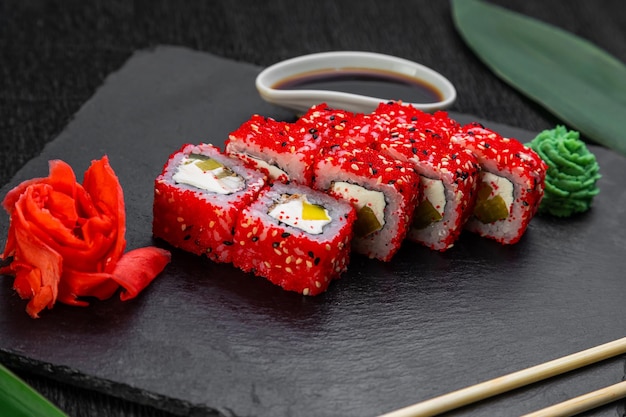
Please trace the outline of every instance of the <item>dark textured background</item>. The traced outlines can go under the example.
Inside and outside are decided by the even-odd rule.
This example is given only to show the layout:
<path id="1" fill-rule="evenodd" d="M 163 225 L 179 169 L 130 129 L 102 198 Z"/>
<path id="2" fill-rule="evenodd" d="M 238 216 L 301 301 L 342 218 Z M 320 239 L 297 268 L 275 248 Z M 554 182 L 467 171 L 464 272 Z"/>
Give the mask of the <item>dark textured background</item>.
<path id="1" fill-rule="evenodd" d="M 5 184 L 24 163 L 33 157 L 64 128 L 83 103 L 92 95 L 108 74 L 120 68 L 134 51 L 162 44 L 181 45 L 236 60 L 264 66 L 285 58 L 317 51 L 349 49 L 383 52 L 414 60 L 440 71 L 456 85 L 460 97 L 452 110 L 536 131 L 554 126 L 557 121 L 493 76 L 467 49 L 452 26 L 449 3 L 443 0 L 387 1 L 281 1 L 263 2 L 252 0 L 194 1 L 136 0 L 86 1 L 0 0 L 0 185 Z M 626 61 L 626 14 L 621 0 L 565 0 L 553 1 L 535 0 L 520 2 L 499 0 L 494 2 L 566 29 L 601 46 L 622 61 Z M 31 384 L 73 416 L 167 416 L 162 412 L 49 380 L 36 375 L 20 374 Z"/>

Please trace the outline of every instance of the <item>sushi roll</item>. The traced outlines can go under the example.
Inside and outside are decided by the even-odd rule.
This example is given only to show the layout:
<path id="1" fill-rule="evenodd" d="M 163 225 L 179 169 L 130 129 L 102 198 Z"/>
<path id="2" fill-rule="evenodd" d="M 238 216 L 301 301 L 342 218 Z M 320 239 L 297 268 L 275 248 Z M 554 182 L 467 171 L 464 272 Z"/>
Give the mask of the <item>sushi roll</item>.
<path id="1" fill-rule="evenodd" d="M 336 138 L 344 136 L 346 127 L 351 124 L 356 114 L 351 112 L 330 107 L 325 103 L 321 103 L 313 106 L 295 122 L 298 126 L 305 129 L 320 138 L 324 141 L 331 142 Z"/>
<path id="2" fill-rule="evenodd" d="M 238 214 L 254 200 L 265 184 L 265 175 L 260 172 L 247 168 L 239 161 L 222 154 L 218 148 L 208 144 L 193 145 L 189 144 L 172 154 L 155 182 L 153 209 L 153 235 L 164 240 L 173 246 L 198 255 L 204 255 L 216 262 L 232 262 L 233 232 Z"/>
<path id="3" fill-rule="evenodd" d="M 235 228 L 233 265 L 246 272 L 251 272 L 266 279 L 288 291 L 292 291 L 305 295 L 316 295 L 325 291 L 332 280 L 337 278 L 348 268 L 352 230 L 356 215 L 352 206 L 306 186 L 291 184 L 275 183 L 263 191 L 255 202 L 242 211 Z"/>
<path id="4" fill-rule="evenodd" d="M 545 178 L 547 167 L 544 161 L 532 150 L 515 139 L 503 137 L 499 134 L 476 123 L 469 123 L 453 136 L 453 141 L 470 150 L 476 155 L 481 168 L 476 201 L 473 212 L 466 225 L 466 229 L 487 238 L 493 239 L 503 244 L 513 244 L 519 241 L 537 210 L 543 195 Z"/>
<path id="5" fill-rule="evenodd" d="M 310 185 L 312 181 L 312 166 L 321 144 L 322 138 L 313 127 L 303 126 L 287 122 L 277 121 L 271 118 L 258 115 L 254 115 L 236 130 L 230 133 L 225 145 L 225 152 L 230 156 L 242 160 L 246 166 L 262 171 L 267 175 L 270 182 L 278 181 L 286 183 L 292 181 L 305 185 Z"/>
<path id="6" fill-rule="evenodd" d="M 374 113 L 377 117 L 384 120 L 388 128 L 388 135 L 380 138 L 379 143 L 380 152 L 394 158 L 411 163 L 420 178 L 420 197 L 407 238 L 434 250 L 444 251 L 452 247 L 460 235 L 475 200 L 475 190 L 479 168 L 476 158 L 472 152 L 450 141 L 452 133 L 458 129 L 458 123 L 441 111 L 431 114 L 397 102 L 389 102 L 380 104 Z"/>
<path id="7" fill-rule="evenodd" d="M 353 250 L 370 258 L 389 261 L 399 249 L 406 235 L 419 195 L 418 178 L 410 164 L 398 160 L 390 159 L 372 149 L 364 148 L 355 148 L 351 149 L 338 145 L 327 149 L 315 165 L 315 188 L 351 203 L 357 211 L 357 220 L 354 227 Z"/>
<path id="8" fill-rule="evenodd" d="M 409 127 L 419 125 L 421 130 L 425 133 L 430 133 L 444 140 L 449 140 L 453 134 L 457 132 L 460 127 L 459 123 L 450 117 L 446 111 L 437 111 L 433 113 L 427 113 L 412 106 L 398 101 L 391 101 L 379 104 L 372 114 L 375 118 L 379 119 L 379 123 L 386 124 L 389 131 L 394 126 L 403 125 Z"/>
<path id="9" fill-rule="evenodd" d="M 396 158 L 410 163 L 419 176 L 420 190 L 420 199 L 414 212 L 407 239 L 425 246 L 433 250 L 444 251 L 452 247 L 460 235 L 474 205 L 477 180 L 480 169 L 475 155 L 468 149 L 444 139 L 434 131 L 422 128 L 415 124 L 391 127 L 391 136 L 381 141 L 381 152 Z"/>

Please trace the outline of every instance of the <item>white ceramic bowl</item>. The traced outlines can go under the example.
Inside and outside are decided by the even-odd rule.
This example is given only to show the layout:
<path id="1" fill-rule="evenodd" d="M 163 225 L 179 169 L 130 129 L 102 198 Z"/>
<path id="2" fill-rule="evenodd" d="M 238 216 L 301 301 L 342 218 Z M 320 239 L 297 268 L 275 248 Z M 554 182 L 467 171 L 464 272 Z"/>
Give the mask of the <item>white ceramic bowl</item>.
<path id="1" fill-rule="evenodd" d="M 395 74 L 401 77 L 410 77 L 431 86 L 440 93 L 441 100 L 437 102 L 425 103 L 411 103 L 414 107 L 430 112 L 446 108 L 453 104 L 456 99 L 456 91 L 451 82 L 439 73 L 423 65 L 402 58 L 376 53 L 352 51 L 339 51 L 306 55 L 286 60 L 275 64 L 262 71 L 256 78 L 256 87 L 261 97 L 268 102 L 303 113 L 316 104 L 325 103 L 334 108 L 357 112 L 369 112 L 374 110 L 380 102 L 400 99 L 396 97 L 372 97 L 364 95 L 334 91 L 303 89 L 296 89 L 290 90 L 273 88 L 286 80 L 315 71 L 352 69 L 357 68 L 365 70 L 369 69 Z"/>

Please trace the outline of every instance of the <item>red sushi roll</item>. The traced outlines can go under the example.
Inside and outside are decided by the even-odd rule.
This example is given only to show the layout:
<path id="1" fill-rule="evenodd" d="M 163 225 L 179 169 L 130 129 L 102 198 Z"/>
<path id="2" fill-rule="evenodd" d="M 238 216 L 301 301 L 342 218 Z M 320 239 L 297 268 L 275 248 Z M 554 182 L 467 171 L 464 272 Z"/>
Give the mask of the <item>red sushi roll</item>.
<path id="1" fill-rule="evenodd" d="M 348 148 L 346 140 L 337 145 L 328 147 L 315 165 L 315 188 L 347 201 L 354 205 L 357 211 L 357 218 L 352 248 L 355 252 L 384 261 L 389 261 L 399 249 L 406 235 L 419 196 L 418 177 L 410 164 L 399 160 L 388 158 L 374 150 L 360 147 Z"/>
<path id="2" fill-rule="evenodd" d="M 336 138 L 345 136 L 345 130 L 353 121 L 355 114 L 345 110 L 337 109 L 330 107 L 325 103 L 321 103 L 313 106 L 303 115 L 296 121 L 297 125 L 313 133 L 325 142 L 333 142 Z"/>
<path id="3" fill-rule="evenodd" d="M 388 119 L 389 134 L 379 140 L 380 151 L 389 156 L 410 163 L 419 175 L 421 192 L 419 202 L 414 212 L 413 218 L 407 238 L 434 250 L 444 251 L 452 247 L 460 235 L 474 205 L 479 168 L 476 156 L 469 150 L 460 145 L 449 141 L 452 133 L 459 125 L 443 112 L 428 114 L 413 108 L 395 103 L 386 103 L 377 108 L 377 114 Z"/>
<path id="4" fill-rule="evenodd" d="M 477 157 L 481 170 L 477 192 L 477 199 L 473 212 L 466 225 L 466 229 L 485 237 L 493 239 L 503 244 L 513 244 L 519 241 L 537 210 L 543 195 L 547 165 L 534 151 L 515 139 L 503 137 L 499 134 L 475 122 L 465 126 L 453 137 L 453 141 L 472 151 Z"/>
<path id="5" fill-rule="evenodd" d="M 265 175 L 257 171 L 247 168 L 239 161 L 222 154 L 218 148 L 208 144 L 193 145 L 189 144 L 172 154 L 155 182 L 153 209 L 153 235 L 164 240 L 173 246 L 198 255 L 204 255 L 216 262 L 232 262 L 234 227 L 238 214 L 254 200 L 265 183 Z"/>
<path id="6" fill-rule="evenodd" d="M 251 272 L 266 279 L 288 291 L 292 291 L 305 295 L 316 295 L 325 291 L 332 280 L 338 278 L 347 268 L 349 262 L 352 228 L 356 215 L 351 205 L 302 185 L 275 183 L 260 194 L 255 202 L 243 210 L 235 228 L 233 265 L 246 272 Z"/>
<path id="7" fill-rule="evenodd" d="M 312 167 L 314 159 L 319 151 L 323 139 L 312 126 L 306 126 L 293 123 L 278 121 L 271 118 L 258 115 L 254 115 L 234 131 L 230 133 L 225 145 L 225 152 L 230 156 L 242 160 L 246 166 L 264 172 L 268 177 L 269 181 L 287 182 L 294 181 L 300 184 L 310 185 L 312 181 Z"/>
<path id="8" fill-rule="evenodd" d="M 446 140 L 450 139 L 453 134 L 457 132 L 460 127 L 459 123 L 455 120 L 449 117 L 448 113 L 444 111 L 437 111 L 433 113 L 427 113 L 412 106 L 398 101 L 388 101 L 380 104 L 371 114 L 378 119 L 378 124 L 386 124 L 389 130 L 394 126 L 403 125 L 407 127 L 412 127 L 419 126 L 422 133 L 430 133 L 442 139 Z"/>

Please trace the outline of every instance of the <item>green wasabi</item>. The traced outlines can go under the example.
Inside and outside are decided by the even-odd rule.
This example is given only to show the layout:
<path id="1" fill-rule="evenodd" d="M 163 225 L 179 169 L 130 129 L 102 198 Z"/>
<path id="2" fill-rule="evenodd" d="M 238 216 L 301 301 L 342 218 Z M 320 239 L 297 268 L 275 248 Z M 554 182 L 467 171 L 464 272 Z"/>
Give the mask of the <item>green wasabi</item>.
<path id="1" fill-rule="evenodd" d="M 545 130 L 526 145 L 534 150 L 549 167 L 546 174 L 544 195 L 539 207 L 539 213 L 547 213 L 560 217 L 568 217 L 576 213 L 581 213 L 586 211 L 591 207 L 593 199 L 600 191 L 596 184 L 597 180 L 601 177 L 595 155 L 590 152 L 583 141 L 579 137 L 579 132 L 567 129 L 563 126 L 558 126 L 553 130 Z"/>

